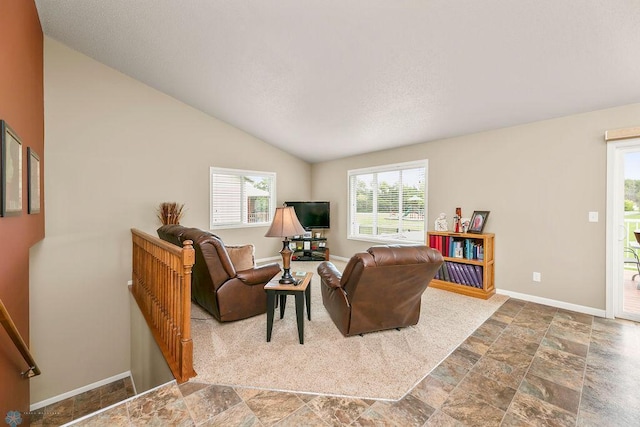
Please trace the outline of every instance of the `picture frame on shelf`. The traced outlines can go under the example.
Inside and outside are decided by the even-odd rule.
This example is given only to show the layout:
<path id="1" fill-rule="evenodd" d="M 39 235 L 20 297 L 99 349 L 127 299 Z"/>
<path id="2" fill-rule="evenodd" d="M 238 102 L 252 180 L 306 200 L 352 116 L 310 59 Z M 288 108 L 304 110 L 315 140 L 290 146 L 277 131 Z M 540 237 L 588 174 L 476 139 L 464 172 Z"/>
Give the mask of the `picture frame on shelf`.
<path id="1" fill-rule="evenodd" d="M 482 234 L 484 228 L 489 215 L 490 211 L 474 211 L 469 224 L 468 233 L 478 234 Z"/>
<path id="2" fill-rule="evenodd" d="M 22 142 L 18 136 L 4 120 L 0 120 L 0 179 L 1 183 L 0 188 L 0 216 L 4 217 L 18 215 L 22 214 Z"/>
<path id="3" fill-rule="evenodd" d="M 28 160 L 27 165 L 28 189 L 28 214 L 35 214 L 40 213 L 40 181 L 41 173 L 40 158 L 31 147 L 27 147 L 27 156 Z"/>

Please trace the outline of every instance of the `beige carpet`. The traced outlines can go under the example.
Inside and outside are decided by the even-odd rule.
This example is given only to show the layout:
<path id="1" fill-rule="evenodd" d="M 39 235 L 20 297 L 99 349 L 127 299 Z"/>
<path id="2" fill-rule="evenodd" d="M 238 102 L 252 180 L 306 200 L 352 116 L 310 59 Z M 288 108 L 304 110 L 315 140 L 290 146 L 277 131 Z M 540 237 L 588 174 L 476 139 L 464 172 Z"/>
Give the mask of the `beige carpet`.
<path id="1" fill-rule="evenodd" d="M 289 295 L 284 319 L 280 320 L 276 311 L 271 342 L 266 343 L 266 314 L 231 323 L 219 323 L 197 305 L 192 305 L 192 333 L 194 344 L 194 367 L 198 374 L 192 381 L 267 389 L 381 399 L 399 399 L 445 358 L 498 308 L 508 297 L 496 294 L 487 301 L 429 288 L 423 295 L 420 322 L 415 326 L 398 330 L 392 330 L 345 338 L 334 325 L 322 303 L 319 279 L 316 272 L 312 281 L 311 321 L 305 319 L 304 346 L 298 343 L 294 298 Z M 293 262 L 292 271 L 315 271 L 318 262 Z M 337 261 L 335 266 L 342 271 L 345 264 Z"/>

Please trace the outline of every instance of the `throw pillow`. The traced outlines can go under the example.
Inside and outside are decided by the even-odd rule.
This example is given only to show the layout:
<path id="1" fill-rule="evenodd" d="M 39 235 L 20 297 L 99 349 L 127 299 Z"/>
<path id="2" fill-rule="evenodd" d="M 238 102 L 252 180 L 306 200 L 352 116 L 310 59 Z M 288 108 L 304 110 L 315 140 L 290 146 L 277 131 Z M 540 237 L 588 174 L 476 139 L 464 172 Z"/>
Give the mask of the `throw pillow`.
<path id="1" fill-rule="evenodd" d="M 244 245 L 242 246 L 225 246 L 227 251 L 236 271 L 240 271 L 250 269 L 254 267 L 254 245 Z"/>

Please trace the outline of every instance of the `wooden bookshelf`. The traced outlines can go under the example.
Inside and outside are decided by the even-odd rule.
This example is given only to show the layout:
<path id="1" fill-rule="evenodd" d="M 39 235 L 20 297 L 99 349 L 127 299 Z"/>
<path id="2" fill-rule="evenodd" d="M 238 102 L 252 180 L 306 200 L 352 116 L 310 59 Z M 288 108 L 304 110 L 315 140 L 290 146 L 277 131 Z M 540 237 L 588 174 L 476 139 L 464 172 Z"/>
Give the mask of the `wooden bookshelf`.
<path id="1" fill-rule="evenodd" d="M 486 299 L 495 294 L 494 275 L 494 245 L 495 235 L 491 233 L 481 234 L 461 233 L 428 231 L 427 236 L 427 244 L 441 252 L 445 261 L 437 277 L 432 280 L 429 286 L 469 296 Z M 452 247 L 462 247 L 462 254 L 459 249 L 457 255 Z M 482 254 L 478 255 L 481 249 Z"/>

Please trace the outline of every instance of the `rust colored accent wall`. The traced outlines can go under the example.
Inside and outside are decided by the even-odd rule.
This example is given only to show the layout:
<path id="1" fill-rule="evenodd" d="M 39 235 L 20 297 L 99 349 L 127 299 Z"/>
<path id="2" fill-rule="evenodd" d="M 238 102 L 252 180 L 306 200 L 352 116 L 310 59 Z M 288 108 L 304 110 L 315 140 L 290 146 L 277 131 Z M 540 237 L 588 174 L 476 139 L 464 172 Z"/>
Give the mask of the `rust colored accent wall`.
<path id="1" fill-rule="evenodd" d="M 20 216 L 0 217 L 0 296 L 17 326 L 24 340 L 29 344 L 29 248 L 44 237 L 44 173 L 41 174 L 41 214 L 27 215 L 27 147 L 31 147 L 40 157 L 43 172 L 45 164 L 44 149 L 43 54 L 43 36 L 34 0 L 0 0 L 0 78 L 0 119 L 5 120 L 22 140 L 23 172 L 22 183 L 23 212 Z M 29 408 L 29 381 L 20 377 L 20 373 L 27 367 L 25 363 L 4 330 L 0 326 L 0 419 L 4 420 L 8 411 L 28 412 Z"/>

